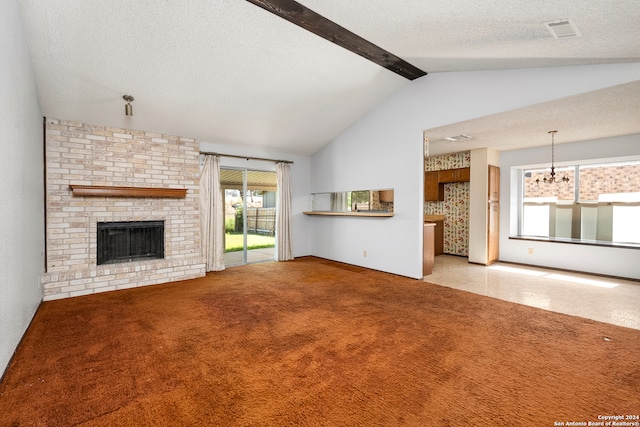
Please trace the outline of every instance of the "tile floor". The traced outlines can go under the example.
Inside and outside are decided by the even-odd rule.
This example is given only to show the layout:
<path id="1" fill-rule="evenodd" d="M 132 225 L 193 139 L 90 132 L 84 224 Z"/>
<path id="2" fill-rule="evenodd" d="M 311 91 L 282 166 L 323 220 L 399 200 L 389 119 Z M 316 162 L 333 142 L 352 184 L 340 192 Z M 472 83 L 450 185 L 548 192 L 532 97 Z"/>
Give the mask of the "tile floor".
<path id="1" fill-rule="evenodd" d="M 543 309 L 636 329 L 640 329 L 640 282 L 518 265 L 506 263 L 497 263 L 488 267 L 469 263 L 467 258 L 448 255 L 436 256 L 433 274 L 424 277 L 425 281 L 432 283 Z"/>

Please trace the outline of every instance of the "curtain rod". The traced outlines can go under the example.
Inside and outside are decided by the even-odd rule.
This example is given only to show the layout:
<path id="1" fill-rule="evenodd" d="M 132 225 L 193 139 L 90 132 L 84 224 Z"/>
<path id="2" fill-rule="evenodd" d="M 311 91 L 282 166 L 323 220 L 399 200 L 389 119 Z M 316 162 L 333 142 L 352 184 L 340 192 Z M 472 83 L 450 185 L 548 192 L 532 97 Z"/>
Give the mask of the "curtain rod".
<path id="1" fill-rule="evenodd" d="M 280 163 L 278 162 L 293 164 L 294 163 L 293 161 L 285 160 L 281 160 L 265 158 L 256 157 L 225 154 L 218 153 L 212 152 L 205 152 L 201 151 L 200 154 L 220 156 L 227 157 L 251 160 L 272 161 L 278 163 Z"/>

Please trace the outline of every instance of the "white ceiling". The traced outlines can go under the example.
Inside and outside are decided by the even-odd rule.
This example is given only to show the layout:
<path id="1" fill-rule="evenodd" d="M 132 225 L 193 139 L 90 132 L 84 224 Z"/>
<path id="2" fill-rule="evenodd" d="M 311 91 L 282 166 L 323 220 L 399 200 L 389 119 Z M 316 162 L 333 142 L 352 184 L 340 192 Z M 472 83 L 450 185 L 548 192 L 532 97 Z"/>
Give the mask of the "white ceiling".
<path id="1" fill-rule="evenodd" d="M 197 138 L 204 141 L 262 147 L 290 153 L 312 154 L 381 101 L 409 82 L 405 79 L 296 26 L 244 0 L 20 0 L 43 113 L 48 117 Z M 304 5 L 427 72 L 438 72 L 640 61 L 640 0 L 584 2 L 576 0 L 498 0 L 490 1 L 471 0 L 299 0 Z M 550 143 L 545 131 L 558 127 L 558 143 L 566 134 L 576 140 L 640 132 L 639 82 L 487 118 L 428 131 L 433 150 L 447 152 L 487 146 L 502 150 Z M 584 37 L 555 40 L 543 23 L 572 18 Z M 475 138 L 451 147 L 439 141 L 442 136 L 469 133 Z M 133 117 L 124 117 L 124 93 L 135 96 Z"/>
<path id="2" fill-rule="evenodd" d="M 529 107 L 427 130 L 430 147 L 429 152 L 431 156 L 480 148 L 489 147 L 499 151 L 545 145 L 550 145 L 551 141 L 548 131 L 557 130 L 555 138 L 556 144 L 634 134 L 640 134 L 640 81 L 620 85 Z M 462 134 L 472 138 L 453 142 L 443 139 Z"/>

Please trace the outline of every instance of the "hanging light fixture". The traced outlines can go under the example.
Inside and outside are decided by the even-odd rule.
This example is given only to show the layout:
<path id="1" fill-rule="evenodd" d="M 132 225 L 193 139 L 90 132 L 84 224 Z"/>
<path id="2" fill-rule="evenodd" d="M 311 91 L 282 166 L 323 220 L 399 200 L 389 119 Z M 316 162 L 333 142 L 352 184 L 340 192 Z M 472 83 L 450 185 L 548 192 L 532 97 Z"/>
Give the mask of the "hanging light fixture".
<path id="1" fill-rule="evenodd" d="M 131 116 L 133 115 L 132 111 L 132 107 L 131 102 L 134 101 L 134 97 L 130 95 L 124 95 L 123 98 L 127 103 L 126 102 L 125 109 L 125 115 L 127 116 Z"/>
<path id="2" fill-rule="evenodd" d="M 552 144 L 551 142 L 552 152 L 552 156 L 551 171 L 548 177 L 545 175 L 542 181 L 546 183 L 565 182 L 569 182 L 569 179 L 566 175 L 561 178 L 556 177 L 555 167 L 554 162 L 554 137 L 558 130 L 553 130 L 547 133 L 551 134 Z M 540 183 L 541 181 L 538 177 L 535 181 L 536 183 Z"/>

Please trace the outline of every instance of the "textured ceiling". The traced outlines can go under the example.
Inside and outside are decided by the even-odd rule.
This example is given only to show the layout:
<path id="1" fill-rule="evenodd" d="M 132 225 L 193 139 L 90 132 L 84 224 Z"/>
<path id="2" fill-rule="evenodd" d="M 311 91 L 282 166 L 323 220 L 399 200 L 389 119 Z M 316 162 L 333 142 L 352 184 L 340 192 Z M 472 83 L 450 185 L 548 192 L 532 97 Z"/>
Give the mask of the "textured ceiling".
<path id="1" fill-rule="evenodd" d="M 556 144 L 640 133 L 640 81 L 635 82 L 565 98 L 552 102 L 532 106 L 503 113 L 426 130 L 430 146 L 429 154 L 433 156 L 447 153 L 465 151 L 470 149 L 490 147 L 499 151 L 545 145 L 549 145 L 551 140 L 547 132 L 551 130 L 558 130 L 555 140 Z M 454 142 L 443 139 L 462 134 L 473 138 Z"/>
<path id="2" fill-rule="evenodd" d="M 460 0 L 412 0 L 394 1 L 382 0 L 348 1 L 302 0 L 305 5 L 328 18 L 337 22 L 368 40 L 381 46 L 427 72 L 458 71 L 626 62 L 640 62 L 640 2 L 636 0 L 618 1 L 607 0 L 587 3 L 573 0 L 500 0 L 496 1 Z M 571 18 L 585 37 L 557 41 L 551 35 L 543 23 Z"/>
<path id="3" fill-rule="evenodd" d="M 179 1 L 135 0 L 20 0 L 43 113 L 48 117 L 191 137 L 212 142 L 268 148 L 291 153 L 312 154 L 408 81 L 401 77 L 265 11 L 244 0 L 201 0 Z M 300 0 L 306 6 L 429 73 L 434 72 L 640 61 L 640 0 L 585 2 L 574 0 L 536 1 L 408 0 L 393 2 L 386 0 Z M 542 24 L 570 17 L 585 37 L 556 41 Z M 614 89 L 580 100 L 591 111 L 619 95 Z M 640 129 L 618 121 L 612 125 L 602 122 L 600 134 L 613 127 L 640 134 Z M 124 117 L 124 94 L 134 95 L 134 117 Z M 511 141 L 510 145 L 500 145 L 498 149 L 517 148 L 514 137 L 503 136 L 502 141 Z M 510 117 L 515 122 L 527 122 L 520 117 Z M 517 135 L 515 125 L 509 130 Z"/>
<path id="4" fill-rule="evenodd" d="M 311 154 L 336 136 L 356 119 L 403 85 L 407 80 L 242 0 L 139 1 L 119 0 L 26 0 L 21 2 L 43 113 L 50 117 L 199 138 L 214 142 L 253 145 Z M 133 117 L 124 117 L 124 94 L 134 95 Z"/>

